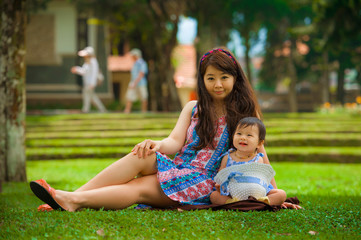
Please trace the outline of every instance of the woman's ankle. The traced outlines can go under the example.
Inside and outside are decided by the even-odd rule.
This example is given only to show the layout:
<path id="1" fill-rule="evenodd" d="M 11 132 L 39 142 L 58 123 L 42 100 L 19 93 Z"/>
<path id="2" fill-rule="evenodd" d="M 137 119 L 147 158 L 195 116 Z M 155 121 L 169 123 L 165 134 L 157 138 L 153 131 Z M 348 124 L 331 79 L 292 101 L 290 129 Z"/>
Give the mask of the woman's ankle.
<path id="1" fill-rule="evenodd" d="M 72 192 L 68 192 L 59 190 L 56 190 L 56 199 L 59 204 L 65 209 L 72 212 L 78 210 L 80 205 L 80 200 L 76 193 Z"/>

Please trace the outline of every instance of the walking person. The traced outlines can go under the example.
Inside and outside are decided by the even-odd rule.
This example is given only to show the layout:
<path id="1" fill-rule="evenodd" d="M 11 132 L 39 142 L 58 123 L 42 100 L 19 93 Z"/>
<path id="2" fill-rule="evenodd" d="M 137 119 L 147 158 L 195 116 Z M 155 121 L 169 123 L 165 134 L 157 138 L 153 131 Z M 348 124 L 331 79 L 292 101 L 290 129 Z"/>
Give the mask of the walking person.
<path id="1" fill-rule="evenodd" d="M 135 48 L 130 51 L 130 53 L 133 58 L 135 62 L 132 68 L 131 73 L 131 77 L 126 94 L 126 106 L 124 112 L 130 114 L 133 103 L 139 98 L 141 102 L 141 110 L 143 113 L 147 111 L 148 99 L 148 95 L 147 82 L 146 75 L 148 71 L 148 67 L 147 64 L 142 57 L 142 53 L 139 49 Z"/>
<path id="2" fill-rule="evenodd" d="M 42 179 L 30 183 L 31 188 L 35 195 L 54 209 L 74 211 L 84 208 L 101 209 L 123 209 L 135 204 L 145 204 L 155 207 L 169 207 L 187 204 L 198 205 L 210 204 L 210 196 L 215 186 L 214 179 L 221 162 L 220 156 L 228 150 L 230 141 L 239 119 L 250 116 L 260 117 L 261 113 L 254 93 L 239 64 L 231 53 L 219 47 L 204 54 L 200 61 L 197 80 L 199 100 L 187 103 L 181 112 L 176 125 L 168 137 L 160 141 L 156 141 L 148 139 L 136 144 L 130 153 L 112 164 L 74 192 L 63 191 L 53 189 Z M 264 154 L 264 163 L 269 164 L 263 144 L 258 150 Z M 166 155 L 176 154 L 174 160 Z M 289 203 L 287 207 L 293 208 L 293 205 Z M 277 188 L 273 179 L 272 186 Z"/>
<path id="3" fill-rule="evenodd" d="M 79 56 L 84 58 L 84 63 L 81 67 L 79 66 L 75 66 L 71 68 L 71 73 L 81 75 L 83 79 L 83 86 L 82 93 L 83 103 L 82 112 L 87 113 L 90 111 L 91 101 L 100 112 L 106 112 L 106 109 L 97 95 L 96 96 L 95 89 L 97 84 L 97 80 L 99 72 L 99 65 L 94 53 L 94 49 L 89 46 L 79 51 L 78 54 Z"/>

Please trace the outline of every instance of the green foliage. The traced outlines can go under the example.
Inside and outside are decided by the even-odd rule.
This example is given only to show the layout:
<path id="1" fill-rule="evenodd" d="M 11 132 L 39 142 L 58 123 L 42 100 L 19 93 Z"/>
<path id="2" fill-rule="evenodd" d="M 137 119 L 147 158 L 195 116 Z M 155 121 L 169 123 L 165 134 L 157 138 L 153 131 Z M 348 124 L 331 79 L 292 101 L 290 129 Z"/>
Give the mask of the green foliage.
<path id="1" fill-rule="evenodd" d="M 342 52 L 344 47 L 343 43 L 347 42 L 351 39 L 354 39 L 360 36 L 360 27 L 359 22 L 361 22 L 361 18 L 360 14 L 361 8 L 361 0 L 350 0 L 346 1 L 334 0 L 330 1 L 316 0 L 312 0 L 312 6 L 316 15 L 314 19 L 316 25 L 318 29 L 324 33 L 323 38 L 323 45 L 325 50 L 326 48 Z"/>
<path id="2" fill-rule="evenodd" d="M 25 0 L 27 12 L 31 14 L 31 13 L 35 13 L 41 10 L 45 10 L 46 9 L 48 4 L 51 0 L 27 0 L 26 2 Z"/>
<path id="3" fill-rule="evenodd" d="M 195 43 L 197 50 L 198 54 L 203 54 L 207 51 L 218 46 L 225 46 L 229 39 L 229 33 L 233 26 L 232 22 L 233 20 L 233 13 L 237 10 L 233 0 L 225 0 L 221 1 L 213 0 L 199 0 L 197 1 L 184 1 L 187 3 L 186 14 L 196 19 L 198 27 L 197 30 L 197 35 L 198 39 Z"/>

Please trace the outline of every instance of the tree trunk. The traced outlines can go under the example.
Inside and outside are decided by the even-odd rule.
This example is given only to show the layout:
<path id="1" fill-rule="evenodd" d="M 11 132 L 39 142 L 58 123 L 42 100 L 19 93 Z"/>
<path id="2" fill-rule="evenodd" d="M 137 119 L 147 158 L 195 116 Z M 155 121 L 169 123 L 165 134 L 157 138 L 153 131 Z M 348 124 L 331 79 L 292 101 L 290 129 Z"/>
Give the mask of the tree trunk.
<path id="1" fill-rule="evenodd" d="M 357 72 L 356 80 L 359 86 L 360 94 L 361 96 L 361 67 L 359 66 L 356 68 Z"/>
<path id="2" fill-rule="evenodd" d="M 149 63 L 149 70 L 150 72 L 149 77 L 150 105 L 150 109 L 153 111 L 177 111 L 181 110 L 181 106 L 177 90 L 175 85 L 174 78 L 174 70 L 171 64 L 171 52 L 175 45 L 168 42 L 167 44 L 161 43 L 156 43 L 152 46 L 155 51 L 153 51 L 153 59 Z M 161 39 L 154 39 L 157 41 L 161 42 Z"/>
<path id="3" fill-rule="evenodd" d="M 174 72 L 173 68 L 170 68 L 166 70 L 166 71 L 168 90 L 168 98 L 170 103 L 173 103 L 168 107 L 169 111 L 180 111 L 182 108 L 179 97 L 178 92 L 178 91 L 174 82 Z"/>
<path id="4" fill-rule="evenodd" d="M 247 76 L 249 81 L 252 86 L 253 84 L 253 79 L 251 69 L 251 59 L 249 55 L 250 53 L 250 40 L 249 33 L 248 33 L 244 36 L 245 38 L 245 61 Z"/>
<path id="5" fill-rule="evenodd" d="M 345 67 L 340 60 L 340 63 L 338 71 L 337 92 L 337 102 L 343 105 L 344 105 L 345 101 L 344 99 L 345 97 L 344 85 L 345 71 L 346 68 Z"/>
<path id="6" fill-rule="evenodd" d="M 150 71 L 150 80 L 149 85 L 151 101 L 150 100 L 151 110 L 164 111 L 177 111 L 181 110 L 181 106 L 174 80 L 174 70 L 171 62 L 172 52 L 177 43 L 177 37 L 179 17 L 183 10 L 183 2 L 181 1 L 168 2 L 168 6 L 166 1 L 149 1 L 148 5 L 151 10 L 150 19 L 152 19 L 154 28 L 154 34 L 152 39 L 146 43 L 149 55 L 152 56 L 151 64 Z M 174 18 L 172 21 L 172 30 L 170 30 L 166 27 L 166 23 L 172 18 Z M 167 13 L 167 9 L 171 11 Z"/>
<path id="7" fill-rule="evenodd" d="M 293 58 L 293 52 L 298 50 L 292 48 L 296 46 L 294 41 L 293 41 L 290 47 L 290 53 L 287 59 L 288 67 L 288 71 L 290 79 L 289 90 L 288 94 L 289 102 L 289 111 L 292 112 L 296 112 L 298 111 L 297 96 L 296 92 L 297 74 L 296 69 Z"/>
<path id="8" fill-rule="evenodd" d="M 321 81 L 322 91 L 321 89 L 322 95 L 322 103 L 330 102 L 329 87 L 329 80 L 328 61 L 328 52 L 325 51 L 322 56 L 322 76 Z"/>
<path id="9" fill-rule="evenodd" d="M 25 0 L 2 0 L 1 25 L 1 38 L 0 47 L 1 51 L 0 60 L 1 65 L 0 72 L 0 181 L 26 181 L 26 174 L 25 135 L 25 55 L 25 37 L 26 21 Z"/>

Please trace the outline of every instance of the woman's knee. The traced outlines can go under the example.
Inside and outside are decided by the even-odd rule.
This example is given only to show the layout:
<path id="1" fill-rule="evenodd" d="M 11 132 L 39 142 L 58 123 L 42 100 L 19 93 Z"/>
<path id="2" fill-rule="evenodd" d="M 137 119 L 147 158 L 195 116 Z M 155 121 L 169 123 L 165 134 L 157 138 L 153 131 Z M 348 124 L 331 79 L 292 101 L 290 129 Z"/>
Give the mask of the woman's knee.
<path id="1" fill-rule="evenodd" d="M 141 175 L 147 175 L 156 173 L 157 171 L 156 154 L 152 154 L 144 158 L 140 158 L 132 153 L 129 153 L 124 157 L 118 160 L 119 163 L 124 164 L 121 162 L 126 162 L 127 166 L 133 168 L 137 169 Z"/>
<path id="2" fill-rule="evenodd" d="M 170 199 L 166 196 L 161 188 L 158 180 L 156 174 L 153 174 L 136 179 L 136 182 L 134 179 L 134 184 L 136 184 L 136 186 L 139 196 L 139 203 L 150 204 L 148 205 L 157 206 L 169 206 L 175 204 L 175 202 Z"/>
<path id="3" fill-rule="evenodd" d="M 149 175 L 151 175 L 157 173 L 158 169 L 157 168 L 157 164 L 156 155 L 157 154 L 153 153 L 148 156 L 144 158 L 138 158 L 138 156 L 136 156 L 137 159 L 142 165 L 143 163 L 143 167 L 141 171 L 140 170 L 140 174 L 144 176 Z"/>

